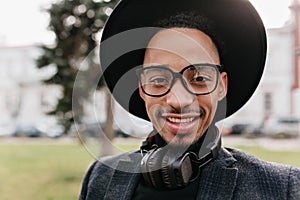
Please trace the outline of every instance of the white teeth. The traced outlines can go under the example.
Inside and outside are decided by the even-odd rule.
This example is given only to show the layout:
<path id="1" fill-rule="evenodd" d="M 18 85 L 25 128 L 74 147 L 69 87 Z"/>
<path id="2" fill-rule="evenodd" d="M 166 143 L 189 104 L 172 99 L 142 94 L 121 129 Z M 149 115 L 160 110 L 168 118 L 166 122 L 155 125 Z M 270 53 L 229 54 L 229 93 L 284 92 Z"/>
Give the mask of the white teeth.
<path id="1" fill-rule="evenodd" d="M 188 123 L 193 121 L 195 119 L 193 118 L 178 118 L 168 117 L 168 119 L 170 122 L 177 123 Z"/>

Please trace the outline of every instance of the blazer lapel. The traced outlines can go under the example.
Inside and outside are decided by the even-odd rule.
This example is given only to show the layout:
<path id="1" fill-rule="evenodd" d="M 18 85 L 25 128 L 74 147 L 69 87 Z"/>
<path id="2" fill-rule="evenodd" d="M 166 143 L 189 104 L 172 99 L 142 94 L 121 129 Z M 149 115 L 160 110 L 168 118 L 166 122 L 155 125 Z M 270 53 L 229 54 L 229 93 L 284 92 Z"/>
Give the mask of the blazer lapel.
<path id="1" fill-rule="evenodd" d="M 223 200 L 228 200 L 232 199 L 234 188 L 235 190 L 237 175 L 238 177 L 238 169 L 233 167 L 233 165 L 236 161 L 227 150 L 222 148 L 217 159 L 206 166 L 203 170 L 200 179 L 199 188 L 197 196 L 198 200 L 206 199 Z"/>
<path id="2" fill-rule="evenodd" d="M 140 154 L 135 152 L 133 154 L 120 159 L 116 168 L 108 185 L 105 195 L 104 199 L 107 200 L 112 200 L 116 199 L 121 200 L 130 200 L 132 196 L 140 178 L 140 166 L 139 164 L 141 160 L 141 156 Z"/>

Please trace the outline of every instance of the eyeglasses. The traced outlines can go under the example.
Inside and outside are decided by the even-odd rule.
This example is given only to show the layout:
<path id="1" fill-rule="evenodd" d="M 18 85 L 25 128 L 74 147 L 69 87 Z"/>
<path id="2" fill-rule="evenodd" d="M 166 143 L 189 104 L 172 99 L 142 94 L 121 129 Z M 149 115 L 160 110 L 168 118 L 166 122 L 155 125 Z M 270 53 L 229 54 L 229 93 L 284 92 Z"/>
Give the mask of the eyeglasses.
<path id="1" fill-rule="evenodd" d="M 184 68 L 179 72 L 174 72 L 169 68 L 165 66 L 149 66 L 135 70 L 139 78 L 140 85 L 144 93 L 150 96 L 157 97 L 164 96 L 170 91 L 173 86 L 176 79 L 179 78 L 186 89 L 191 93 L 197 95 L 205 95 L 211 93 L 216 89 L 218 82 L 220 73 L 223 72 L 224 69 L 222 65 L 211 64 L 206 63 L 196 64 L 190 65 Z"/>

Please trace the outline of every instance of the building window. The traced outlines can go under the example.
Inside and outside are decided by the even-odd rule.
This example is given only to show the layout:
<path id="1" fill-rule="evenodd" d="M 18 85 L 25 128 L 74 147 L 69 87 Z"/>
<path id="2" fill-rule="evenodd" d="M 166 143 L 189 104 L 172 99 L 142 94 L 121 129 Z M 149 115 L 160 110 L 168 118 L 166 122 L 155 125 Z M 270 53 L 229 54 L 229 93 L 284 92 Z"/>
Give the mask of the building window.
<path id="1" fill-rule="evenodd" d="M 268 93 L 265 93 L 264 98 L 264 106 L 265 116 L 269 116 L 272 112 L 272 94 L 270 92 L 266 92 Z"/>
<path id="2" fill-rule="evenodd" d="M 48 112 L 52 111 L 53 108 L 52 108 L 49 97 L 48 93 L 46 93 L 50 91 L 46 89 L 46 90 L 42 91 L 41 94 L 41 105 L 43 112 L 47 113 Z M 48 91 L 46 92 L 44 91 Z"/>

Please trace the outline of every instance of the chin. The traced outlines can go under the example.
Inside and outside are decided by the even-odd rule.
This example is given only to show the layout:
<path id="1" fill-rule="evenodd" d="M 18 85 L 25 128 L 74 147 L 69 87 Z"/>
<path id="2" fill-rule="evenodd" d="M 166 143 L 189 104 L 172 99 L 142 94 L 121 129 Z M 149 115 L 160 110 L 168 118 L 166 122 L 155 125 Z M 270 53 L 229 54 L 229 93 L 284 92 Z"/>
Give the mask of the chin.
<path id="1" fill-rule="evenodd" d="M 189 148 L 188 147 L 198 141 L 199 137 L 193 137 L 192 135 L 186 136 L 180 136 L 176 135 L 171 138 L 167 139 L 168 138 L 164 138 L 167 143 L 173 146 L 177 146 Z"/>

